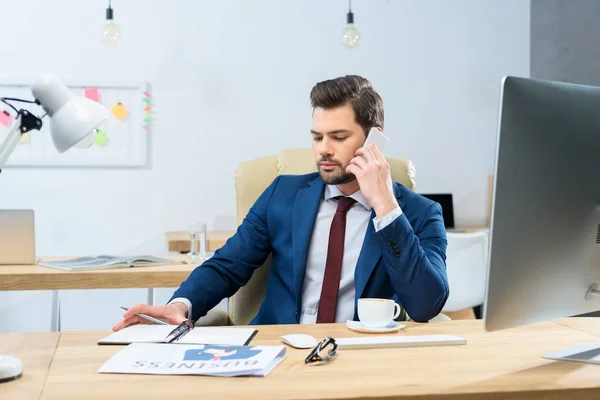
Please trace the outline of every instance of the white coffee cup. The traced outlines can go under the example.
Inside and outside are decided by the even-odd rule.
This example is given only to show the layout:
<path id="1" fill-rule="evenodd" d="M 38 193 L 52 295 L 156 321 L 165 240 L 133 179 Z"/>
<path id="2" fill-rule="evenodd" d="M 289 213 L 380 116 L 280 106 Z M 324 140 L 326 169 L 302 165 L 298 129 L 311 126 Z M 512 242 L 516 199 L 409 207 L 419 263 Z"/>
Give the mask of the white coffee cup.
<path id="1" fill-rule="evenodd" d="M 374 328 L 380 328 L 389 325 L 393 320 L 399 316 L 401 309 L 400 305 L 392 300 L 388 299 L 370 298 L 362 298 L 358 300 L 358 315 L 359 319 L 365 327 Z"/>

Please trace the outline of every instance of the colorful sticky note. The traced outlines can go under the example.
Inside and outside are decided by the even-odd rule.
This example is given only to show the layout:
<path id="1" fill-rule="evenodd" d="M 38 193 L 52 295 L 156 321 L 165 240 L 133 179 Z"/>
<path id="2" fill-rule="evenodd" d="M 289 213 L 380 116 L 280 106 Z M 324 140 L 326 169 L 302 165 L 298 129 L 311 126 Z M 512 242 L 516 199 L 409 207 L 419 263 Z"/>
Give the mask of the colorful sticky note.
<path id="1" fill-rule="evenodd" d="M 97 129 L 96 133 L 95 144 L 96 146 L 101 147 L 105 146 L 106 145 L 108 141 L 108 137 L 106 135 L 102 130 L 98 129 Z"/>
<path id="2" fill-rule="evenodd" d="M 84 91 L 84 93 L 85 97 L 98 102 L 100 101 L 100 94 L 98 88 L 86 88 Z"/>
<path id="3" fill-rule="evenodd" d="M 148 112 L 149 110 L 150 112 L 151 106 L 146 106 L 144 109 L 144 111 Z"/>
<path id="4" fill-rule="evenodd" d="M 0 113 L 0 124 L 1 124 L 8 127 L 11 125 L 12 119 L 11 115 L 7 112 L 3 110 L 1 110 Z"/>
<path id="5" fill-rule="evenodd" d="M 146 98 L 144 98 L 143 101 L 147 104 L 149 104 L 150 103 L 150 99 Z"/>
<path id="6" fill-rule="evenodd" d="M 143 94 L 147 97 L 150 97 L 150 94 L 148 92 L 144 91 L 143 90 Z"/>
<path id="7" fill-rule="evenodd" d="M 116 119 L 121 120 L 125 118 L 128 114 L 128 110 L 124 107 L 122 103 L 116 103 L 118 104 L 113 107 L 112 107 L 111 111 L 113 115 Z"/>
<path id="8" fill-rule="evenodd" d="M 29 133 L 25 133 L 21 135 L 19 142 L 19 144 L 26 144 L 30 143 L 30 140 Z"/>

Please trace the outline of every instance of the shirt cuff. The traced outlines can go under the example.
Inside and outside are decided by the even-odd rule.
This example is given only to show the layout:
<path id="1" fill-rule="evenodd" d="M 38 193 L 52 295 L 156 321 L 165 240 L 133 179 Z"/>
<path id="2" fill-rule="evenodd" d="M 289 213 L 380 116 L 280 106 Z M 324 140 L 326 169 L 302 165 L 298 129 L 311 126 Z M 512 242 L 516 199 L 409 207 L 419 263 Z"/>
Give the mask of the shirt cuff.
<path id="1" fill-rule="evenodd" d="M 178 297 L 179 298 L 175 298 L 168 303 L 167 305 L 177 302 L 179 302 L 185 304 L 188 312 L 186 318 L 191 319 L 192 311 L 192 306 L 191 302 L 187 299 L 186 298 Z"/>
<path id="2" fill-rule="evenodd" d="M 383 229 L 393 222 L 394 220 L 403 214 L 403 213 L 400 207 L 397 207 L 389 213 L 383 217 L 379 219 L 375 218 L 373 218 L 374 228 L 375 228 L 375 232 L 377 232 Z"/>

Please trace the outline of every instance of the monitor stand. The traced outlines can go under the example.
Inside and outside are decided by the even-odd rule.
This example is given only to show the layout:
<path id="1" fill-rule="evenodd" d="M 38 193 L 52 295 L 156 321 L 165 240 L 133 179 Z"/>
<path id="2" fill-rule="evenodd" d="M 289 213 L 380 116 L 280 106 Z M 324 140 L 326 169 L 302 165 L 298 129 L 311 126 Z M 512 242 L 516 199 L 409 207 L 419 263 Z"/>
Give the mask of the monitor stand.
<path id="1" fill-rule="evenodd" d="M 591 363 L 596 364 L 600 364 L 600 343 L 594 343 L 590 344 L 586 344 L 578 345 L 548 353 L 542 356 L 543 358 L 562 361 L 569 361 Z M 585 296 L 585 300 L 589 300 L 594 296 L 600 296 L 600 291 L 597 284 L 595 283 L 589 287 Z"/>
<path id="2" fill-rule="evenodd" d="M 548 353 L 543 355 L 543 358 L 561 361 L 568 361 L 600 364 L 600 343 L 596 343 L 594 344 L 585 344 L 573 346 L 568 348 Z"/>

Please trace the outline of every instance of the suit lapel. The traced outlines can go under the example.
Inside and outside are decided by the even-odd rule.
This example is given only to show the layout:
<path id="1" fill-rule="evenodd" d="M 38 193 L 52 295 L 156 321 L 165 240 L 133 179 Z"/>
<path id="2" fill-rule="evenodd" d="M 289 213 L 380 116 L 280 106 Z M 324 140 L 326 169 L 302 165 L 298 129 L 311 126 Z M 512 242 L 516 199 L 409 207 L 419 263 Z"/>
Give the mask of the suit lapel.
<path id="1" fill-rule="evenodd" d="M 357 300 L 362 297 L 368 281 L 382 255 L 380 246 L 377 240 L 373 220 L 375 217 L 375 212 L 373 209 L 365 235 L 363 245 L 357 264 L 355 271 L 355 296 Z M 394 194 L 401 208 L 403 207 L 401 200 L 402 191 L 399 184 L 394 183 Z"/>
<path id="2" fill-rule="evenodd" d="M 301 292 L 305 273 L 307 258 L 313 230 L 325 184 L 318 176 L 315 180 L 311 181 L 307 187 L 300 189 L 297 193 L 294 204 L 292 218 L 292 241 L 294 285 L 297 300 L 300 305 Z"/>
<path id="3" fill-rule="evenodd" d="M 375 216 L 375 212 L 373 211 L 366 231 L 362 248 L 355 271 L 355 290 L 357 299 L 361 297 L 365 288 L 369 278 L 382 255 L 380 248 L 375 235 L 373 220 Z"/>

